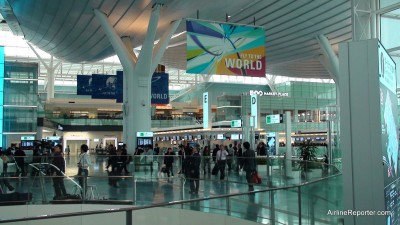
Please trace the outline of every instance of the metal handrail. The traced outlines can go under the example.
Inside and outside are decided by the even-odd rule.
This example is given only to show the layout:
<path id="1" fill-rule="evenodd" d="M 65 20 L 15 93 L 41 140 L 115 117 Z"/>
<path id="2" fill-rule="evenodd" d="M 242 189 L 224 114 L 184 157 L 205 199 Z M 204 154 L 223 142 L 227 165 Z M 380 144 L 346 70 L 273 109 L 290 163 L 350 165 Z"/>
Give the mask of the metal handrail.
<path id="1" fill-rule="evenodd" d="M 284 187 L 272 188 L 265 190 L 258 190 L 241 193 L 238 193 L 222 195 L 206 197 L 200 199 L 180 200 L 170 202 L 158 203 L 146 206 L 137 206 L 121 208 L 111 209 L 96 210 L 90 211 L 69 213 L 42 215 L 41 216 L 27 217 L 15 219 L 0 219 L 0 223 L 6 223 L 27 221 L 36 220 L 49 219 L 69 217 L 78 216 L 84 216 L 91 215 L 108 213 L 125 212 L 130 213 L 133 211 L 151 208 L 182 204 L 195 202 L 208 200 L 228 198 L 232 197 L 258 193 L 262 193 L 272 191 L 291 189 L 298 188 L 325 180 L 326 179 L 337 177 L 343 174 L 341 173 L 329 176 L 310 181 L 295 185 L 288 186 Z M 127 219 L 129 217 L 127 213 Z"/>

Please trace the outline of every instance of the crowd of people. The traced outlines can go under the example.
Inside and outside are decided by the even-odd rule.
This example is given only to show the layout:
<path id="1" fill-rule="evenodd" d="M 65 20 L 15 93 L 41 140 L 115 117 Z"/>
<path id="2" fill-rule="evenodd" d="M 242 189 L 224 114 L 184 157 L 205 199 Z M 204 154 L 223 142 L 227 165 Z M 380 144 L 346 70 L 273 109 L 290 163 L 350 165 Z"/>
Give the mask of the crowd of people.
<path id="1" fill-rule="evenodd" d="M 154 148 L 150 148 L 146 150 L 137 149 L 135 155 L 147 154 L 158 155 L 159 166 L 168 177 L 174 177 L 174 163 L 180 167 L 178 173 L 185 177 L 189 182 L 191 194 L 197 195 L 199 191 L 200 173 L 218 175 L 220 180 L 224 180 L 226 176 L 226 170 L 239 172 L 242 168 L 246 173 L 246 178 L 249 183 L 249 191 L 254 190 L 249 177 L 252 172 L 256 170 L 255 155 L 255 151 L 251 150 L 249 142 L 244 142 L 243 147 L 239 144 L 231 144 L 226 146 L 218 143 L 212 151 L 208 145 L 203 148 L 196 144 L 180 145 L 177 154 L 169 147 L 164 153 L 156 144 Z M 63 199 L 69 196 L 64 183 L 66 163 L 62 145 L 57 144 L 52 148 L 50 154 L 46 156 L 49 167 L 44 171 L 51 177 L 55 194 L 54 199 Z M 119 176 L 129 174 L 128 166 L 133 158 L 127 152 L 126 145 L 115 147 L 111 144 L 107 145 L 108 153 L 108 159 L 105 169 L 108 173 L 109 177 L 108 184 L 113 187 L 118 187 Z M 0 151 L 0 173 L 2 177 L 1 184 L 9 190 L 2 193 L 8 193 L 15 190 L 7 178 L 7 164 L 12 160 L 14 161 L 17 169 L 17 174 L 21 176 L 27 176 L 26 168 L 25 155 L 23 150 L 19 149 L 14 145 L 4 151 Z M 77 163 L 78 172 L 76 177 L 81 189 L 81 197 L 87 190 L 87 178 L 89 175 L 89 168 L 92 164 L 89 153 L 89 149 L 86 144 L 82 144 L 80 148 L 80 152 Z M 41 155 L 37 149 L 33 151 L 33 163 L 43 163 L 44 156 Z M 35 170 L 31 170 L 31 176 L 35 176 L 40 173 Z M 64 153 L 68 154 L 69 150 Z"/>

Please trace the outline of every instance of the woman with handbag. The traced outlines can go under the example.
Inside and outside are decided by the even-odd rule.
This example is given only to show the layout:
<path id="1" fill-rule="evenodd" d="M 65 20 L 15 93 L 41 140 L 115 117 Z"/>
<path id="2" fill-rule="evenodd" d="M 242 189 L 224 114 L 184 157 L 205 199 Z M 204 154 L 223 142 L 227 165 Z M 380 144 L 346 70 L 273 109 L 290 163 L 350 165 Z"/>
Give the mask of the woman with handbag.
<path id="1" fill-rule="evenodd" d="M 243 169 L 246 173 L 246 179 L 248 183 L 248 191 L 254 191 L 254 187 L 253 185 L 254 183 L 252 179 L 252 173 L 253 175 L 256 171 L 256 164 L 255 151 L 251 150 L 250 147 L 250 143 L 248 142 L 244 142 L 243 145 L 245 151 L 243 153 L 242 167 Z"/>

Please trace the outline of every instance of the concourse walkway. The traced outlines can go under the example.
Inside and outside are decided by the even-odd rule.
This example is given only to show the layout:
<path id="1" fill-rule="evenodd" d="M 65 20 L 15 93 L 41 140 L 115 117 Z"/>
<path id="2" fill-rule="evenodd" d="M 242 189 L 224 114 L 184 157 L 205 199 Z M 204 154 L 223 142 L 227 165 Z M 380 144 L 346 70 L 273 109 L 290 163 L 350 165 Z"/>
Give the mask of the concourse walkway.
<path id="1" fill-rule="evenodd" d="M 303 224 L 338 224 L 339 217 L 326 215 L 328 211 L 338 210 L 342 208 L 342 178 L 340 172 L 331 165 L 327 172 L 323 166 L 316 163 L 307 173 L 306 177 L 302 177 L 296 162 L 292 162 L 293 166 L 290 176 L 286 176 L 283 162 L 277 162 L 269 161 L 269 165 L 258 165 L 258 171 L 264 183 L 255 186 L 255 190 L 252 194 L 247 192 L 248 188 L 244 173 L 226 170 L 227 177 L 223 180 L 216 176 L 201 173 L 199 194 L 195 195 L 189 193 L 189 181 L 182 175 L 177 173 L 179 169 L 179 164 L 174 164 L 174 177 L 169 178 L 163 173 L 159 172 L 159 166 L 158 161 L 162 162 L 162 159 L 151 158 L 152 169 L 148 166 L 136 166 L 131 163 L 128 167 L 129 173 L 111 177 L 106 168 L 108 157 L 91 155 L 92 165 L 89 169 L 89 175 L 87 182 L 89 189 L 82 203 L 89 203 L 106 204 L 110 202 L 122 204 L 132 204 L 139 207 L 181 201 L 185 203 L 169 205 L 167 207 L 200 211 L 226 215 L 267 224 L 290 224 L 300 224 L 299 217 Z M 33 192 L 33 200 L 28 204 L 52 204 L 54 193 L 52 178 L 46 175 L 33 177 L 32 176 L 9 179 L 18 192 Z M 65 156 L 67 177 L 64 181 L 68 194 L 79 193 L 77 186 L 77 156 Z M 117 185 L 109 185 L 113 182 Z M 133 172 L 134 167 L 138 169 Z M 175 162 L 180 161 L 176 158 Z"/>

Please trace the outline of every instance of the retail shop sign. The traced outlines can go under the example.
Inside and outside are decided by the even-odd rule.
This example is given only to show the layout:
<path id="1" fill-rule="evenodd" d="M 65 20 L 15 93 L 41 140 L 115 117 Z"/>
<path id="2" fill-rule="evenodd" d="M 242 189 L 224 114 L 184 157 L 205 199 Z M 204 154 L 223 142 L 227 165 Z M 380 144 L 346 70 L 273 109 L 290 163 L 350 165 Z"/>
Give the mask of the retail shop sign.
<path id="1" fill-rule="evenodd" d="M 251 95 L 264 96 L 270 96 L 285 97 L 289 97 L 289 93 L 285 92 L 267 92 L 259 90 L 250 90 L 249 94 Z"/>

